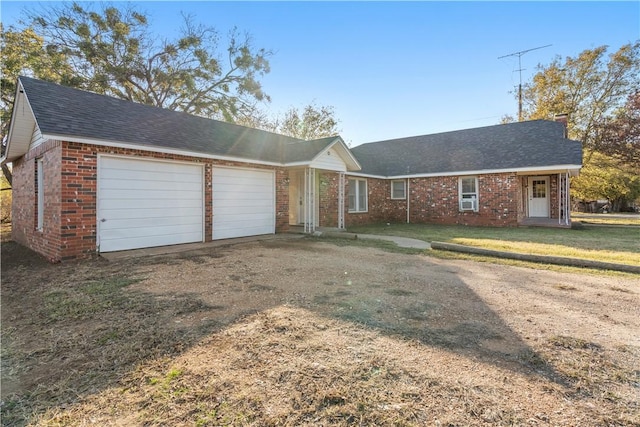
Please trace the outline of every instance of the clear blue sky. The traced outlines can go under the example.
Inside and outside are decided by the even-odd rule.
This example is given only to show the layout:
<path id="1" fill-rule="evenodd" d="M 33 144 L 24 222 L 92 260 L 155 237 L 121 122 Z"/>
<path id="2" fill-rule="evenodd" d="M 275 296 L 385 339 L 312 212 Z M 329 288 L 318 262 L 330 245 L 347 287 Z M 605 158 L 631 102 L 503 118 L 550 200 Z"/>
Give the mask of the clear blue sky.
<path id="1" fill-rule="evenodd" d="M 180 24 L 180 11 L 194 15 L 197 21 L 217 28 L 223 36 L 235 26 L 252 34 L 255 46 L 271 49 L 276 53 L 271 59 L 271 73 L 262 80 L 265 91 L 273 98 L 268 107 L 272 114 L 282 113 L 291 106 L 301 107 L 311 102 L 334 106 L 344 140 L 354 146 L 366 142 L 496 124 L 505 113 L 517 117 L 517 102 L 513 93 L 519 82 L 517 57 L 498 59 L 502 55 L 551 44 L 552 46 L 522 55 L 523 81 L 529 80 L 538 64 L 547 64 L 555 57 L 575 56 L 583 50 L 609 44 L 611 53 L 624 44 L 640 39 L 640 1 L 574 2 L 340 2 L 214 2 L 210 1 L 176 2 L 140 1 L 135 4 L 151 15 L 153 28 L 160 34 L 177 30 Z M 38 6 L 38 2 L 20 2 L 3 0 L 0 9 L 3 25 L 16 24 L 24 8 Z"/>

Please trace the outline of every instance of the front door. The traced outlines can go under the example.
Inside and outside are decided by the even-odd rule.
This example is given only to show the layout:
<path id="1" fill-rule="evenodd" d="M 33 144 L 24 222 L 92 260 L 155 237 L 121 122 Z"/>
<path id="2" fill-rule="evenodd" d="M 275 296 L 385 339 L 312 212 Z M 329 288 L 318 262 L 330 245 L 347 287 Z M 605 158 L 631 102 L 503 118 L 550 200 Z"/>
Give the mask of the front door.
<path id="1" fill-rule="evenodd" d="M 528 196 L 529 204 L 528 202 L 529 217 L 538 217 L 549 218 L 549 177 L 537 177 L 528 177 Z"/>
<path id="2" fill-rule="evenodd" d="M 318 173 L 315 169 L 293 170 L 289 172 L 289 201 L 289 225 L 301 225 L 314 223 L 314 227 L 318 227 L 319 209 L 318 203 L 319 187 L 319 182 Z M 311 209 L 316 212 L 307 212 L 307 203 Z"/>
<path id="3" fill-rule="evenodd" d="M 298 225 L 304 223 L 304 175 L 303 171 L 290 171 L 289 176 L 290 176 L 289 193 L 290 206 L 289 211 L 289 221 L 290 225 Z"/>

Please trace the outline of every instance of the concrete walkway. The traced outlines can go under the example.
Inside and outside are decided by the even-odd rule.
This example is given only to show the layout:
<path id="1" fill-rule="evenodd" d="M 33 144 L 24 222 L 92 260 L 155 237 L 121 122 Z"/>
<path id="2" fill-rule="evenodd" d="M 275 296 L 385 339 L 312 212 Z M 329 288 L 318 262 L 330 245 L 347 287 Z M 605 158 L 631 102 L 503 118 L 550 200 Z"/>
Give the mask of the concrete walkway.
<path id="1" fill-rule="evenodd" d="M 429 243 L 421 240 L 410 238 L 394 236 L 364 234 L 344 232 L 321 232 L 321 236 L 355 239 L 362 239 L 381 240 L 393 242 L 398 246 L 404 248 L 408 248 L 425 250 L 431 248 Z"/>

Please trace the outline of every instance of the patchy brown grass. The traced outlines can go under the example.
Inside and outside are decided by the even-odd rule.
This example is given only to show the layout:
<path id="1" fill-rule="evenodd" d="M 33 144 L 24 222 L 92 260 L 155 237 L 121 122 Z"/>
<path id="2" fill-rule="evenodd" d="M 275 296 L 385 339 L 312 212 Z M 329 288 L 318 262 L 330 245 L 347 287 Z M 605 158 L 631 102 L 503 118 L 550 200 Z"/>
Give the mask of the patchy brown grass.
<path id="1" fill-rule="evenodd" d="M 2 246 L 2 425 L 255 425 L 549 425 L 560 426 L 639 425 L 638 398 L 640 347 L 637 339 L 639 278 L 608 278 L 552 272 L 388 252 L 364 247 L 340 246 L 309 239 L 253 243 L 160 257 L 107 262 L 100 259 L 54 266 L 13 243 Z"/>
<path id="2" fill-rule="evenodd" d="M 11 223 L 9 222 L 0 222 L 0 244 L 2 243 L 11 241 Z"/>

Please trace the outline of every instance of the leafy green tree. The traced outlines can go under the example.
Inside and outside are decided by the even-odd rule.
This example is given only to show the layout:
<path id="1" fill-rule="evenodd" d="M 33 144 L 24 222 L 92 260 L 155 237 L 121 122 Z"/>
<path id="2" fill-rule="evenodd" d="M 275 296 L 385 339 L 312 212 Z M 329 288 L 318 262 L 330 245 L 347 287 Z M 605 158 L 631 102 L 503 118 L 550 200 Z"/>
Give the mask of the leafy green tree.
<path id="1" fill-rule="evenodd" d="M 11 215 L 12 193 L 11 186 L 6 176 L 0 176 L 0 223 L 11 223 Z"/>
<path id="2" fill-rule="evenodd" d="M 304 107 L 302 112 L 295 108 L 291 108 L 285 113 L 283 118 L 278 122 L 277 131 L 282 134 L 306 140 L 311 140 L 330 136 L 334 136 L 339 133 L 338 122 L 335 116 L 335 112 L 333 106 L 318 106 L 312 103 Z"/>
<path id="3" fill-rule="evenodd" d="M 615 52 L 607 55 L 608 46 L 603 46 L 583 51 L 577 57 L 556 58 L 547 66 L 540 65 L 531 82 L 523 86 L 524 119 L 553 119 L 555 114 L 568 113 L 568 130 L 570 138 L 581 141 L 585 149 L 584 166 L 579 177 L 572 180 L 573 195 L 588 200 L 605 198 L 610 200 L 615 211 L 636 197 L 637 183 L 637 120 L 633 95 L 640 90 L 640 40 L 623 46 Z"/>
<path id="4" fill-rule="evenodd" d="M 600 152 L 614 157 L 638 171 L 640 171 L 640 90 L 629 96 L 625 105 L 616 112 L 613 117 L 604 121 L 599 128 L 602 135 L 602 142 L 599 148 Z"/>
<path id="5" fill-rule="evenodd" d="M 74 74 L 64 55 L 54 51 L 48 51 L 42 38 L 30 27 L 18 30 L 13 27 L 6 28 L 0 23 L 0 134 L 3 138 L 2 149 L 4 155 L 5 143 L 5 136 L 7 135 L 16 87 L 17 78 L 21 75 L 28 75 L 44 80 L 65 84 L 72 86 L 76 84 Z M 11 184 L 12 176 L 7 165 L 1 165 L 5 177 Z"/>
<path id="6" fill-rule="evenodd" d="M 258 79 L 270 71 L 268 59 L 272 53 L 264 49 L 254 49 L 249 34 L 242 35 L 235 29 L 230 32 L 226 47 L 220 45 L 218 33 L 212 28 L 194 24 L 190 17 L 184 17 L 184 25 L 179 36 L 173 40 L 161 40 L 150 32 L 147 15 L 129 6 L 97 6 L 90 3 L 64 3 L 54 6 L 44 6 L 28 14 L 29 26 L 21 29 L 1 29 L 1 55 L 2 95 L 0 107 L 2 136 L 6 137 L 17 76 L 25 75 L 136 102 L 234 122 L 256 111 L 255 104 L 270 101 Z M 11 175 L 5 164 L 2 170 L 11 182 Z"/>
<path id="7" fill-rule="evenodd" d="M 576 57 L 556 58 L 547 66 L 540 65 L 531 82 L 523 86 L 524 119 L 552 119 L 555 114 L 568 113 L 569 134 L 570 138 L 582 141 L 585 147 L 593 152 L 601 148 L 604 136 L 600 131 L 602 123 L 618 109 L 630 95 L 640 88 L 640 41 L 623 46 L 615 52 L 607 56 L 607 45 L 583 51 Z"/>
<path id="8" fill-rule="evenodd" d="M 249 34 L 241 35 L 236 29 L 229 33 L 227 47 L 220 46 L 218 33 L 213 28 L 195 24 L 191 17 L 185 16 L 180 35 L 175 40 L 160 40 L 150 30 L 147 15 L 129 6 L 104 6 L 99 10 L 94 4 L 73 2 L 44 8 L 28 15 L 36 34 L 43 39 L 47 52 L 64 55 L 79 79 L 77 86 L 92 91 L 136 102 L 208 117 L 233 121 L 252 111 L 254 103 L 269 100 L 258 79 L 270 71 L 268 59 L 272 53 L 264 49 L 254 49 Z"/>
<path id="9" fill-rule="evenodd" d="M 611 203 L 613 211 L 618 211 L 628 203 L 640 197 L 640 176 L 637 172 L 637 169 L 631 168 L 617 159 L 594 151 L 591 156 L 591 162 L 584 166 L 579 176 L 572 179 L 571 187 L 572 195 L 582 200 L 591 201 L 601 199 L 607 199 Z"/>
<path id="10" fill-rule="evenodd" d="M 257 109 L 251 114 L 239 121 L 238 124 L 281 134 L 304 140 L 309 140 L 338 135 L 340 131 L 338 127 L 339 122 L 335 115 L 334 107 L 330 106 L 319 106 L 314 103 L 310 103 L 301 109 L 294 107 L 289 108 L 282 116 L 275 117 L 271 117 L 265 112 Z"/>

